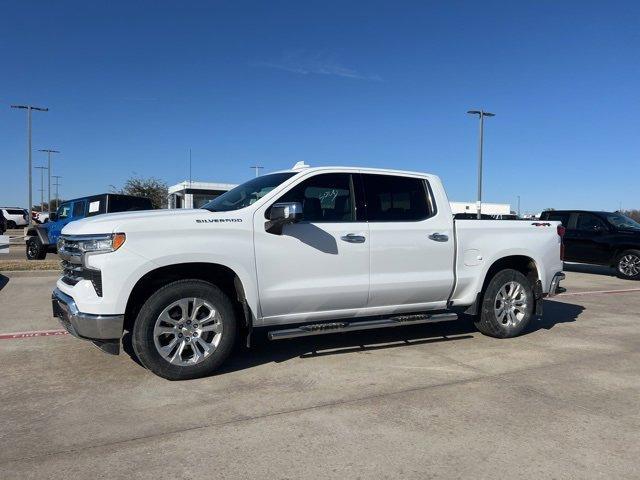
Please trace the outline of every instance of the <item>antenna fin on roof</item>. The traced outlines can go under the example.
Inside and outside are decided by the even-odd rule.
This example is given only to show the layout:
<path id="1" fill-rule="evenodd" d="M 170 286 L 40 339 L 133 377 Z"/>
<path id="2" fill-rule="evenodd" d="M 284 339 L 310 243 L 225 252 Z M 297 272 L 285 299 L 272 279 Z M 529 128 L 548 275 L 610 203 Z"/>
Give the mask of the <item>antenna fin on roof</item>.
<path id="1" fill-rule="evenodd" d="M 303 161 L 298 161 L 292 168 L 292 170 L 300 170 L 311 167 Z"/>

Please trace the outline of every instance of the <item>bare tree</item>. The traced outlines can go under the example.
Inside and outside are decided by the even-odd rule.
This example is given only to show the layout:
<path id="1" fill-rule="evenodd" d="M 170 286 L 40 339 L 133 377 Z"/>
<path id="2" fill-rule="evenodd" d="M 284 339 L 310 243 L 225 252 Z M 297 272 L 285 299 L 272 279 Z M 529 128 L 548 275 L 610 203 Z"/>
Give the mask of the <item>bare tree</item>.
<path id="1" fill-rule="evenodd" d="M 112 186 L 112 190 L 117 193 L 141 197 L 145 197 L 150 199 L 154 208 L 166 208 L 167 206 L 168 187 L 166 183 L 154 177 L 146 178 L 131 177 L 127 180 L 122 188 L 118 190 L 118 189 Z"/>

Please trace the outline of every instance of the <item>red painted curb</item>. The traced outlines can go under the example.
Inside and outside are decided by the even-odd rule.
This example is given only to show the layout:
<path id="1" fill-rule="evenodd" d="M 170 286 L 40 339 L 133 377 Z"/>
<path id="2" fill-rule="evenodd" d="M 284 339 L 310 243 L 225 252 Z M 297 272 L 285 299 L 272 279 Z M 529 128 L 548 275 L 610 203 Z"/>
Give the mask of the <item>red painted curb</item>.
<path id="1" fill-rule="evenodd" d="M 0 334 L 0 340 L 9 339 L 7 340 L 16 339 L 31 338 L 47 336 L 53 336 L 68 335 L 68 331 L 60 329 L 62 330 L 51 330 L 31 331 L 10 333 L 4 334 Z"/>

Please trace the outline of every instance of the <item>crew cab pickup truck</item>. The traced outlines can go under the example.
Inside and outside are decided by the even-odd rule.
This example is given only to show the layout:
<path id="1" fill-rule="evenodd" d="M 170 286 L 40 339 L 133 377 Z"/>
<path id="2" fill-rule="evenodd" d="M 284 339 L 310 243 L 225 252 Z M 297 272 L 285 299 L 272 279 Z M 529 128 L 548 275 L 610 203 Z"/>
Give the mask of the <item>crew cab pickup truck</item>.
<path id="1" fill-rule="evenodd" d="M 78 198 L 61 203 L 56 212 L 51 213 L 44 224 L 29 228 L 26 235 L 26 256 L 28 260 L 41 260 L 46 258 L 47 253 L 56 253 L 57 245 L 62 229 L 70 222 L 107 213 L 144 210 L 152 209 L 152 204 L 149 198 L 118 194 L 107 193 L 85 197 Z"/>
<path id="2" fill-rule="evenodd" d="M 166 379 L 183 379 L 209 375 L 226 360 L 236 339 L 248 339 L 253 328 L 267 328 L 271 340 L 311 335 L 455 320 L 460 311 L 475 315 L 477 329 L 488 335 L 501 338 L 517 336 L 541 309 L 543 297 L 554 294 L 563 278 L 561 256 L 562 228 L 558 222 L 454 220 L 440 178 L 428 174 L 376 169 L 296 166 L 292 169 L 257 177 L 223 194 L 200 209 L 107 214 L 70 223 L 63 229 L 59 251 L 65 271 L 52 294 L 53 313 L 71 334 L 91 341 L 109 353 L 119 353 L 121 336 L 128 331 L 136 357 L 147 368 Z"/>

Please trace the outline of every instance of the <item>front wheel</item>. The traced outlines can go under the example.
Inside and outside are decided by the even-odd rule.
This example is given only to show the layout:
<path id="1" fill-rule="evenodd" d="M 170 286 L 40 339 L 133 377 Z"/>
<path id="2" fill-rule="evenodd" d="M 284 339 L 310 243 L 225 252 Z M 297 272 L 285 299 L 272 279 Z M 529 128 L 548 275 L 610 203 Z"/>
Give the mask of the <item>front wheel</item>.
<path id="1" fill-rule="evenodd" d="M 617 274 L 620 278 L 634 280 L 640 280 L 640 250 L 626 250 L 617 258 L 616 267 Z"/>
<path id="2" fill-rule="evenodd" d="M 498 338 L 505 338 L 514 337 L 520 334 L 528 324 L 533 315 L 535 301 L 531 282 L 521 272 L 511 269 L 505 269 L 496 273 L 490 281 L 484 293 L 481 312 L 479 317 L 475 323 L 476 328 L 483 334 Z"/>
<path id="3" fill-rule="evenodd" d="M 157 375 L 170 380 L 182 380 L 196 378 L 211 374 L 227 359 L 234 345 L 236 333 L 236 322 L 233 306 L 228 297 L 216 286 L 202 280 L 181 280 L 170 284 L 157 291 L 145 302 L 138 315 L 132 331 L 132 342 L 134 350 L 142 364 Z"/>
<path id="4" fill-rule="evenodd" d="M 39 237 L 35 236 L 28 239 L 26 245 L 26 256 L 28 260 L 42 260 L 46 258 L 47 253 L 46 248 L 42 243 Z"/>

